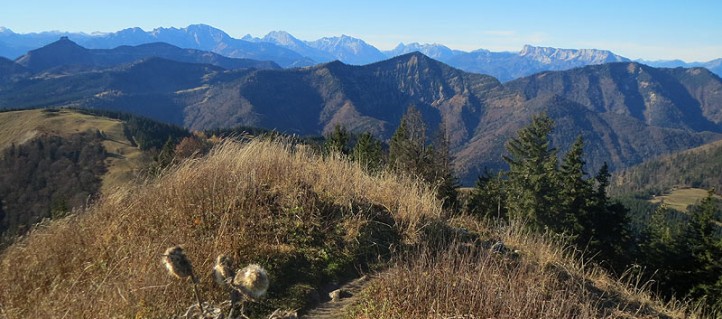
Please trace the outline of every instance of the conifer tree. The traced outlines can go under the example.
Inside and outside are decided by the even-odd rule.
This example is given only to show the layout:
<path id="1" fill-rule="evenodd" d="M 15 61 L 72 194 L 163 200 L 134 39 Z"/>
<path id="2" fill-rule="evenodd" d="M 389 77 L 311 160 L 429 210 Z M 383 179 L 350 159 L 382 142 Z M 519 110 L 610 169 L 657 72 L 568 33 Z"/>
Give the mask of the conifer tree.
<path id="1" fill-rule="evenodd" d="M 449 208 L 457 207 L 458 203 L 458 195 L 456 190 L 459 186 L 458 180 L 455 176 L 451 162 L 450 145 L 445 123 L 442 121 L 437 132 L 432 151 L 433 152 L 431 160 L 432 177 L 436 184 L 437 190 L 437 197 L 443 201 L 444 207 Z"/>
<path id="2" fill-rule="evenodd" d="M 581 222 L 582 232 L 578 239 L 578 244 L 589 247 L 592 252 L 597 253 L 600 260 L 607 260 L 614 270 L 623 271 L 632 256 L 627 251 L 630 245 L 628 209 L 620 203 L 611 202 L 607 192 L 611 175 L 607 163 L 604 163 L 594 178 L 598 187 L 593 192 L 592 200 L 586 218 Z"/>
<path id="3" fill-rule="evenodd" d="M 369 172 L 376 172 L 382 167 L 382 151 L 381 142 L 373 137 L 373 135 L 367 132 L 363 132 L 359 137 L 356 144 L 352 150 L 351 155 L 353 160 L 359 163 Z"/>
<path id="4" fill-rule="evenodd" d="M 420 112 L 415 107 L 410 106 L 402 118 L 399 126 L 392 137 L 389 143 L 389 164 L 391 168 L 401 173 L 422 178 L 426 180 L 428 175 L 427 171 L 430 153 L 426 146 L 426 127 Z"/>
<path id="5" fill-rule="evenodd" d="M 690 209 L 690 224 L 685 238 L 687 248 L 692 257 L 691 265 L 687 266 L 691 268 L 690 280 L 696 284 L 689 293 L 694 297 L 700 298 L 705 297 L 709 305 L 718 311 L 722 311 L 722 237 L 718 235 L 719 221 L 716 217 L 720 211 L 720 207 L 714 198 L 714 192 L 712 189 L 699 205 Z"/>
<path id="6" fill-rule="evenodd" d="M 171 136 L 169 136 L 158 154 L 155 158 L 157 167 L 158 169 L 162 169 L 167 167 L 171 165 L 175 160 L 175 144 Z"/>
<path id="7" fill-rule="evenodd" d="M 657 271 L 655 277 L 661 289 L 670 297 L 674 291 L 679 292 L 679 296 L 684 295 L 691 288 L 688 277 L 690 255 L 683 239 L 686 231 L 686 221 L 675 220 L 672 216 L 680 213 L 662 204 L 651 215 L 641 243 L 641 260 L 647 268 Z"/>
<path id="8" fill-rule="evenodd" d="M 389 166 L 395 171 L 421 179 L 437 189 L 437 197 L 443 201 L 446 208 L 456 207 L 458 203 L 456 190 L 458 183 L 451 164 L 450 151 L 448 137 L 443 120 L 440 126 L 432 145 L 427 145 L 426 126 L 419 110 L 411 105 L 401 120 L 400 125 L 389 142 Z"/>
<path id="9" fill-rule="evenodd" d="M 483 174 L 479 176 L 477 182 L 470 198 L 468 210 L 472 213 L 485 218 L 507 219 L 506 206 L 506 195 L 504 191 L 505 183 L 502 172 L 493 175 L 487 169 Z"/>
<path id="10" fill-rule="evenodd" d="M 574 234 L 578 234 L 582 232 L 582 224 L 579 222 L 588 218 L 589 201 L 592 196 L 592 188 L 588 180 L 583 177 L 587 174 L 584 170 L 585 162 L 583 158 L 583 150 L 584 144 L 582 136 L 580 134 L 564 158 L 560 170 L 560 188 L 559 192 L 561 204 L 558 223 L 554 224 L 556 231 L 560 232 L 565 231 Z"/>
<path id="11" fill-rule="evenodd" d="M 610 184 L 610 179 L 611 175 L 609 171 L 608 163 L 604 162 L 602 166 L 595 177 L 595 180 L 597 184 L 594 200 L 596 201 L 596 205 L 601 206 L 608 201 L 609 197 L 608 198 L 607 190 Z"/>
<path id="12" fill-rule="evenodd" d="M 556 179 L 557 162 L 556 151 L 551 145 L 549 136 L 553 129 L 554 121 L 545 114 L 533 117 L 531 124 L 518 132 L 518 136 L 510 140 L 506 146 L 508 155 L 503 158 L 509 165 L 507 196 L 506 202 L 510 219 L 526 221 L 533 227 L 537 228 L 554 223 L 556 219 Z"/>
<path id="13" fill-rule="evenodd" d="M 2 197 L 0 197 L 0 234 L 4 233 L 5 229 L 5 218 L 4 205 Z"/>
<path id="14" fill-rule="evenodd" d="M 647 243 L 645 246 L 650 259 L 654 261 L 654 264 L 663 264 L 668 257 L 668 253 L 677 254 L 680 250 L 681 241 L 679 240 L 682 236 L 681 232 L 683 229 L 679 223 L 671 220 L 670 216 L 674 213 L 666 204 L 662 203 L 651 215 L 649 221 L 645 234 Z"/>
<path id="15" fill-rule="evenodd" d="M 327 136 L 324 144 L 326 153 L 329 154 L 335 153 L 347 155 L 349 154 L 349 149 L 348 144 L 350 139 L 350 135 L 346 128 L 337 123 L 334 128 L 333 132 Z"/>

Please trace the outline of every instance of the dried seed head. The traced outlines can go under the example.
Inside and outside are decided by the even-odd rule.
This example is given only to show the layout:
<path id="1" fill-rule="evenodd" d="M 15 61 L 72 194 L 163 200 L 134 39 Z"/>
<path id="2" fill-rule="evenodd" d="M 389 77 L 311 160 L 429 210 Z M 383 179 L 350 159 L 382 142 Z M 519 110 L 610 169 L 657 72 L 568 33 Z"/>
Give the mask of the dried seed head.
<path id="1" fill-rule="evenodd" d="M 191 264 L 189 260 L 185 254 L 181 246 L 175 246 L 170 248 L 169 248 L 164 252 L 162 260 L 165 266 L 168 270 L 170 274 L 180 279 L 194 276 L 193 275 L 193 269 Z"/>
<path id="2" fill-rule="evenodd" d="M 232 266 L 232 260 L 223 253 L 216 258 L 215 263 L 213 270 L 214 277 L 216 281 L 219 285 L 224 286 L 228 285 L 233 280 L 234 274 Z"/>
<path id="3" fill-rule="evenodd" d="M 266 292 L 269 286 L 269 279 L 266 270 L 256 264 L 251 264 L 237 272 L 232 283 L 233 287 L 251 299 L 257 299 L 263 296 Z"/>

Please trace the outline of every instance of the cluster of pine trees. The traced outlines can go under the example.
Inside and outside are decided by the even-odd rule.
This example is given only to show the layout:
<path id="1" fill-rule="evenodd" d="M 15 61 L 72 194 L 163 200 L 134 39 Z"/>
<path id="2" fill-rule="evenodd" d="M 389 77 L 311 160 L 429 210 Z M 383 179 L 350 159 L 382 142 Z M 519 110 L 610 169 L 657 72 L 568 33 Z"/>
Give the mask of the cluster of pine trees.
<path id="1" fill-rule="evenodd" d="M 412 176 L 424 181 L 437 189 L 437 195 L 443 202 L 445 207 L 451 209 L 458 207 L 458 198 L 457 193 L 458 181 L 455 177 L 451 162 L 447 131 L 442 123 L 433 138 L 429 138 L 426 125 L 419 110 L 411 105 L 401 119 L 400 124 L 386 147 L 383 143 L 368 132 L 355 136 L 342 127 L 337 125 L 331 133 L 326 136 L 324 146 L 324 154 L 342 154 L 354 161 L 358 162 L 368 171 L 373 173 L 388 169 L 403 175 Z"/>
<path id="2" fill-rule="evenodd" d="M 504 158 L 509 167 L 508 171 L 502 171 L 493 176 L 487 173 L 480 177 L 467 205 L 468 210 L 483 217 L 514 221 L 520 221 L 537 231 L 550 231 L 567 237 L 582 250 L 592 253 L 609 262 L 612 269 L 622 269 L 626 264 L 624 252 L 630 238 L 626 226 L 628 222 L 627 211 L 625 207 L 610 200 L 607 191 L 610 175 L 605 164 L 593 178 L 588 178 L 584 168 L 583 150 L 584 146 L 583 139 L 579 136 L 570 149 L 562 158 L 560 163 L 556 148 L 552 147 L 549 137 L 553 129 L 553 121 L 545 115 L 534 117 L 531 124 L 518 132 L 518 136 L 507 143 L 507 154 Z"/>
<path id="3" fill-rule="evenodd" d="M 580 136 L 567 153 L 560 157 L 549 141 L 554 124 L 545 114 L 534 117 L 531 124 L 518 132 L 518 136 L 506 144 L 507 154 L 504 158 L 510 169 L 493 174 L 487 173 L 480 177 L 467 205 L 468 210 L 485 218 L 522 222 L 535 230 L 553 232 L 567 239 L 581 251 L 618 275 L 630 268 L 641 269 L 642 275 L 654 280 L 663 294 L 680 298 L 691 298 L 707 304 L 712 310 L 722 312 L 722 240 L 720 225 L 722 210 L 712 194 L 688 212 L 689 219 L 673 218 L 674 214 L 663 207 L 654 212 L 649 222 L 641 225 L 631 223 L 630 210 L 618 201 L 611 200 L 607 193 L 610 175 L 605 164 L 592 178 L 584 171 L 584 141 Z"/>
<path id="4" fill-rule="evenodd" d="M 653 278 L 659 283 L 660 291 L 669 296 L 675 295 L 692 298 L 708 305 L 719 314 L 722 314 L 722 227 L 722 201 L 714 197 L 714 190 L 698 204 L 690 206 L 685 215 L 661 204 L 649 218 L 647 227 L 642 229 L 637 241 L 640 254 L 638 262 L 646 269 L 655 271 Z"/>

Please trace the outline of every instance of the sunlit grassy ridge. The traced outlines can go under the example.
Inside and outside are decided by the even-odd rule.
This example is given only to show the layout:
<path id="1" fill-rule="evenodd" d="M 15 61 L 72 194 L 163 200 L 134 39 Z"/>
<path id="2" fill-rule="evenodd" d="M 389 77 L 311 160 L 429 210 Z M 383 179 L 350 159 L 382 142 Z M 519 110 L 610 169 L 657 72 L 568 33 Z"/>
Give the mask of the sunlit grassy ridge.
<path id="1" fill-rule="evenodd" d="M 257 140 L 243 145 L 226 141 L 206 157 L 187 161 L 143 185 L 114 191 L 83 213 L 43 225 L 0 255 L 0 318 L 66 317 L 71 318 L 149 317 L 156 318 L 182 314 L 194 301 L 191 287 L 167 275 L 159 259 L 166 248 L 181 243 L 199 276 L 202 295 L 214 305 L 226 300 L 226 293 L 213 283 L 211 271 L 215 257 L 223 252 L 237 261 L 237 267 L 256 262 L 269 270 L 271 285 L 265 301 L 248 307 L 250 316 L 261 318 L 277 308 L 308 308 L 322 285 L 356 275 L 355 269 L 373 265 L 380 270 L 353 309 L 346 309 L 342 315 L 363 318 L 426 318 L 449 314 L 469 314 L 500 318 L 684 317 L 684 309 L 664 306 L 644 292 L 630 289 L 564 253 L 563 246 L 547 238 L 510 228 L 490 227 L 469 217 L 448 218 L 431 190 L 413 180 L 392 175 L 370 176 L 356 165 L 341 159 L 319 157 L 302 146 Z M 495 254 L 482 244 L 484 238 L 498 238 L 519 254 Z M 393 262 L 387 271 L 383 266 L 388 259 Z"/>
<path id="2" fill-rule="evenodd" d="M 150 159 L 143 156 L 143 152 L 129 141 L 123 131 L 123 125 L 121 121 L 108 118 L 82 114 L 72 110 L 54 110 L 37 109 L 31 110 L 0 112 L 0 151 L 13 144 L 20 145 L 40 135 L 53 135 L 65 137 L 72 134 L 82 133 L 88 131 L 99 131 L 103 133 L 104 138 L 102 143 L 107 152 L 111 155 L 106 159 L 107 173 L 103 175 L 102 192 L 106 192 L 125 183 L 132 181 L 135 177 L 137 172 L 147 165 Z"/>

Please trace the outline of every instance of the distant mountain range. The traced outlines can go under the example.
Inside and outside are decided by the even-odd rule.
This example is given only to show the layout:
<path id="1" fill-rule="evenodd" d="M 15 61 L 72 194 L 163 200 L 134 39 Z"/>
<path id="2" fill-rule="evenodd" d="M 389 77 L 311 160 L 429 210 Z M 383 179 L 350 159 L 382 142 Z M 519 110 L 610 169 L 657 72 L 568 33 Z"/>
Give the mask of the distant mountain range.
<path id="1" fill-rule="evenodd" d="M 145 31 L 139 28 L 131 28 L 112 33 L 96 34 L 53 32 L 18 34 L 6 28 L 0 28 L 0 56 L 14 59 L 28 51 L 36 49 L 55 41 L 61 36 L 66 36 L 84 47 L 92 49 L 111 49 L 121 46 L 135 46 L 148 43 L 163 42 L 179 47 L 213 52 L 228 57 L 272 61 L 285 68 L 308 66 L 338 60 L 347 64 L 362 65 L 377 62 L 400 55 L 417 51 L 464 71 L 491 75 L 504 82 L 544 71 L 566 70 L 577 67 L 614 62 L 628 62 L 628 59 L 604 50 L 585 49 L 579 50 L 526 46 L 520 52 L 493 52 L 481 49 L 469 52 L 454 50 L 439 44 L 401 44 L 392 50 L 383 52 L 362 40 L 348 36 L 328 37 L 313 41 L 302 41 L 284 31 L 274 31 L 261 38 L 247 35 L 240 39 L 233 38 L 221 30 L 205 25 L 191 25 L 185 28 L 158 28 L 151 31 Z M 687 63 L 680 61 L 639 61 L 652 66 L 669 67 L 704 67 L 722 76 L 722 59 L 701 63 Z"/>
<path id="2" fill-rule="evenodd" d="M 185 28 L 158 28 L 147 32 L 139 28 L 131 28 L 112 33 L 102 34 L 93 34 L 58 32 L 50 32 L 23 34 L 17 34 L 7 29 L 0 30 L 0 55 L 13 59 L 31 50 L 39 48 L 55 41 L 62 36 L 66 37 L 86 48 L 93 49 L 110 49 L 126 45 L 131 46 L 159 42 L 164 42 L 182 48 L 193 49 L 212 52 L 231 58 L 241 58 L 265 61 L 272 61 L 284 67 L 305 66 L 316 64 L 313 60 L 306 58 L 291 50 L 269 43 L 256 43 L 233 38 L 224 32 L 206 25 L 192 25 Z"/>
<path id="3" fill-rule="evenodd" d="M 135 46 L 121 46 L 114 49 L 87 49 L 71 41 L 66 36 L 61 39 L 42 48 L 33 50 L 18 58 L 15 62 L 25 68 L 34 72 L 43 72 L 52 71 L 56 73 L 62 69 L 73 68 L 82 68 L 87 70 L 117 66 L 148 58 L 163 58 L 183 62 L 215 65 L 227 69 L 244 69 L 248 68 L 269 69 L 281 69 L 276 63 L 269 61 L 259 61 L 248 59 L 240 59 L 230 58 L 213 53 L 191 49 L 182 49 L 166 43 L 152 43 Z"/>
<path id="4" fill-rule="evenodd" d="M 337 61 L 306 68 L 282 69 L 229 69 L 216 65 L 181 62 L 160 58 L 143 58 L 130 63 L 94 69 L 91 73 L 83 68 L 62 68 L 57 59 L 66 55 L 65 49 L 79 50 L 82 60 L 96 61 L 92 57 L 109 51 L 84 49 L 64 39 L 24 55 L 15 62 L 0 59 L 0 68 L 14 70 L 0 86 L 0 108 L 22 108 L 42 106 L 71 106 L 126 111 L 194 129 L 224 128 L 239 125 L 259 127 L 304 135 L 321 135 L 340 123 L 355 132 L 368 131 L 385 140 L 393 134 L 405 110 L 411 105 L 419 109 L 432 132 L 443 121 L 448 129 L 456 167 L 467 185 L 486 167 L 500 167 L 504 143 L 536 113 L 547 112 L 557 123 L 553 138 L 556 145 L 569 145 L 579 133 L 585 137 L 590 172 L 606 161 L 614 168 L 626 167 L 652 157 L 693 147 L 722 138 L 722 79 L 703 68 L 655 68 L 634 62 L 619 62 L 588 66 L 565 71 L 548 71 L 503 83 L 490 76 L 465 72 L 416 52 L 364 66 L 347 65 Z M 558 52 L 559 58 L 575 59 Z M 122 48 L 129 51 L 143 46 Z M 52 73 L 59 68 L 63 73 Z"/>
<path id="5" fill-rule="evenodd" d="M 641 60 L 637 62 L 649 65 L 654 67 L 675 68 L 680 67 L 685 68 L 702 67 L 708 69 L 719 76 L 722 76 L 722 58 L 717 59 L 706 62 L 692 62 L 690 63 L 679 60 L 663 61 L 651 61 Z"/>

